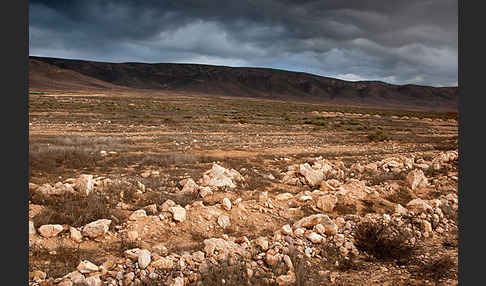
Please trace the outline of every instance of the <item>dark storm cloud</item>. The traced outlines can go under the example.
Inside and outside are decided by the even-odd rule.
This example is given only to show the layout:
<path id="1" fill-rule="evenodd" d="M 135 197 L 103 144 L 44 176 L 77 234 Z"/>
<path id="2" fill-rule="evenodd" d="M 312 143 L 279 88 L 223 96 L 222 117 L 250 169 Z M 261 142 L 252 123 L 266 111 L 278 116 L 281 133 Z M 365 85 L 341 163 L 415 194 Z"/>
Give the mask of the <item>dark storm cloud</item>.
<path id="1" fill-rule="evenodd" d="M 352 80 L 381 80 L 392 83 L 411 83 L 440 86 L 457 85 L 457 1 L 442 0 L 422 1 L 317 1 L 262 0 L 242 1 L 231 0 L 217 1 L 178 0 L 174 1 L 30 1 L 30 54 L 34 55 L 118 62 L 131 61 L 154 62 L 187 62 L 239 66 L 254 66 L 279 68 L 306 72 Z"/>

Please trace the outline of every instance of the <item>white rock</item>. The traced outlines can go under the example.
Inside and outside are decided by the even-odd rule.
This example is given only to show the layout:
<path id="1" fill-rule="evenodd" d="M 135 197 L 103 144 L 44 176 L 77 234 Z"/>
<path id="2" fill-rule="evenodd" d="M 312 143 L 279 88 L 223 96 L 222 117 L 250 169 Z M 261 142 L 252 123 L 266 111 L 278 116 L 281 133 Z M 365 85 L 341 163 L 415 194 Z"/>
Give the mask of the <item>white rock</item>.
<path id="1" fill-rule="evenodd" d="M 323 214 L 315 214 L 301 219 L 295 223 L 294 223 L 293 227 L 294 229 L 299 228 L 309 228 L 314 226 L 325 221 L 328 222 L 332 222 L 330 218 L 327 215 Z"/>
<path id="2" fill-rule="evenodd" d="M 101 219 L 96 221 L 95 221 L 88 224 L 83 227 L 82 232 L 84 236 L 89 236 L 87 237 L 93 238 L 104 235 L 109 229 L 110 223 L 111 225 L 112 220 L 106 219 Z"/>
<path id="3" fill-rule="evenodd" d="M 200 187 L 199 190 L 199 194 L 202 198 L 212 195 L 213 193 L 211 189 L 212 188 L 205 186 L 207 187 Z"/>
<path id="4" fill-rule="evenodd" d="M 222 215 L 218 217 L 217 221 L 219 226 L 223 228 L 224 229 L 230 226 L 231 225 L 230 218 L 230 217 L 226 215 Z"/>
<path id="5" fill-rule="evenodd" d="M 103 284 L 99 277 L 100 276 L 90 276 L 85 279 L 85 282 L 87 286 L 102 286 Z"/>
<path id="6" fill-rule="evenodd" d="M 198 191 L 199 187 L 196 183 L 192 178 L 189 178 L 179 182 L 183 187 L 181 191 L 183 193 L 193 193 Z"/>
<path id="7" fill-rule="evenodd" d="M 433 208 L 420 198 L 419 198 L 411 200 L 408 204 L 407 202 L 407 208 L 409 211 L 413 211 L 415 213 L 429 212 L 433 212 Z"/>
<path id="8" fill-rule="evenodd" d="M 320 235 L 314 232 L 310 232 L 305 234 L 305 237 L 311 241 L 313 243 L 321 243 L 323 241 L 323 237 Z"/>
<path id="9" fill-rule="evenodd" d="M 172 214 L 175 221 L 182 222 L 186 219 L 186 210 L 180 206 L 173 206 L 175 207 L 170 207 L 169 210 Z"/>
<path id="10" fill-rule="evenodd" d="M 129 220 L 136 220 L 140 218 L 145 217 L 147 216 L 146 211 L 142 209 L 140 209 L 135 211 L 130 215 Z"/>
<path id="11" fill-rule="evenodd" d="M 36 234 L 36 232 L 33 221 L 30 221 L 29 219 L 29 236 L 32 236 Z"/>
<path id="12" fill-rule="evenodd" d="M 322 171 L 318 170 L 317 171 L 312 168 L 308 163 L 304 163 L 304 164 L 299 165 L 299 171 L 301 175 L 303 175 L 308 185 L 312 186 L 316 186 L 320 184 L 324 178 L 324 175 Z"/>
<path id="13" fill-rule="evenodd" d="M 287 225 L 282 226 L 281 230 L 284 235 L 291 235 L 293 233 L 292 230 L 291 226 L 289 224 L 285 224 Z"/>
<path id="14" fill-rule="evenodd" d="M 82 239 L 83 237 L 81 233 L 77 228 L 71 226 L 69 227 L 70 233 L 70 238 L 74 241 L 78 243 L 82 242 Z"/>
<path id="15" fill-rule="evenodd" d="M 59 233 L 63 231 L 63 226 L 58 224 L 54 224 L 50 225 L 42 225 L 38 230 L 41 236 L 48 238 L 57 236 Z"/>
<path id="16" fill-rule="evenodd" d="M 86 196 L 90 194 L 94 189 L 94 184 L 93 175 L 82 174 L 79 177 L 75 182 L 74 184 L 74 188 L 81 194 Z"/>
<path id="17" fill-rule="evenodd" d="M 137 231 L 133 230 L 127 232 L 127 237 L 129 241 L 136 241 L 138 239 L 139 235 Z"/>
<path id="18" fill-rule="evenodd" d="M 258 238 L 254 240 L 255 244 L 259 246 L 260 246 L 260 248 L 264 251 L 266 251 L 269 247 L 269 243 L 267 239 L 268 238 L 262 237 L 258 237 Z"/>
<path id="19" fill-rule="evenodd" d="M 212 168 L 204 173 L 201 182 L 201 186 L 220 187 L 225 187 L 234 188 L 236 187 L 235 182 L 244 181 L 244 179 L 239 172 L 233 169 L 229 170 L 217 164 L 213 164 Z"/>
<path id="20" fill-rule="evenodd" d="M 95 272 L 99 271 L 99 267 L 91 262 L 87 260 L 82 260 L 77 267 L 77 270 L 81 273 L 88 273 Z"/>
<path id="21" fill-rule="evenodd" d="M 290 193 L 282 193 L 275 196 L 275 199 L 278 201 L 282 201 L 290 199 L 294 198 L 292 197 L 294 196 Z"/>
<path id="22" fill-rule="evenodd" d="M 144 249 L 140 251 L 138 258 L 138 264 L 141 269 L 144 269 L 150 264 L 151 260 L 151 255 L 150 251 Z"/>
<path id="23" fill-rule="evenodd" d="M 176 277 L 171 285 L 172 286 L 184 286 L 184 278 L 182 277 L 177 277 L 177 279 Z"/>
<path id="24" fill-rule="evenodd" d="M 338 200 L 336 196 L 331 194 L 327 195 L 325 195 L 318 198 L 317 203 L 317 207 L 323 211 L 326 212 L 332 212 Z"/>
<path id="25" fill-rule="evenodd" d="M 150 265 L 156 269 L 161 270 L 168 270 L 174 268 L 174 263 L 170 258 L 166 257 L 161 257 L 157 260 L 152 262 Z"/>
<path id="26" fill-rule="evenodd" d="M 228 211 L 231 210 L 232 206 L 231 201 L 227 198 L 225 197 L 222 201 L 222 205 L 224 209 Z"/>
<path id="27" fill-rule="evenodd" d="M 418 169 L 414 169 L 407 175 L 406 180 L 407 183 L 413 191 L 414 190 L 427 186 L 428 182 L 428 181 L 424 174 L 422 170 Z"/>

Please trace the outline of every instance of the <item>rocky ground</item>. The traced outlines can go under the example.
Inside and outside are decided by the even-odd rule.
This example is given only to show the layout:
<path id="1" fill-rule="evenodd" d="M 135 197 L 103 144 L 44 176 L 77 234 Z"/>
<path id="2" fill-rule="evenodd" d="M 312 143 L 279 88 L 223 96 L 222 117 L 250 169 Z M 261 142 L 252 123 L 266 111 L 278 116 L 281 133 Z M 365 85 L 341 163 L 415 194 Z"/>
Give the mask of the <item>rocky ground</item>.
<path id="1" fill-rule="evenodd" d="M 306 104 L 290 106 L 282 102 L 195 98 L 178 95 L 82 95 L 48 94 L 30 96 L 29 285 L 457 285 L 458 177 L 457 120 L 436 113 L 432 114 L 361 110 L 337 110 L 330 107 Z"/>

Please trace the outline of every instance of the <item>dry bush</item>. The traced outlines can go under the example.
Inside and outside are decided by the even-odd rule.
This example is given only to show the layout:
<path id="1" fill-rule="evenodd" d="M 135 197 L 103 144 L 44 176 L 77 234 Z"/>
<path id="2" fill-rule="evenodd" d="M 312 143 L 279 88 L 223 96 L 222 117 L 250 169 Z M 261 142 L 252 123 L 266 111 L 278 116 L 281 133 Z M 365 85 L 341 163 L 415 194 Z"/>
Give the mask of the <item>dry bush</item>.
<path id="1" fill-rule="evenodd" d="M 392 227 L 391 225 L 375 222 L 366 221 L 361 223 L 356 227 L 354 236 L 355 238 L 355 244 L 358 249 L 367 253 L 375 258 L 380 260 L 391 261 L 395 260 L 401 263 L 408 263 L 408 262 L 417 246 L 411 245 L 408 241 L 412 236 L 401 229 Z"/>
<path id="2" fill-rule="evenodd" d="M 81 195 L 68 193 L 62 196 L 50 196 L 34 193 L 30 199 L 32 203 L 46 206 L 46 209 L 33 217 L 34 224 L 38 226 L 45 224 L 67 224 L 73 226 L 78 227 L 99 219 L 112 219 L 114 216 L 120 222 L 127 218 L 120 212 L 114 209 L 114 204 L 111 202 L 104 196 L 98 193 L 91 193 L 85 197 Z M 112 226 L 117 223 L 114 219 Z"/>
<path id="3" fill-rule="evenodd" d="M 356 204 L 346 204 L 340 201 L 338 202 L 337 202 L 334 208 L 335 213 L 336 212 L 340 215 L 355 214 L 357 213 L 357 209 Z"/>
<path id="4" fill-rule="evenodd" d="M 445 255 L 438 258 L 433 259 L 428 262 L 422 262 L 421 266 L 413 273 L 416 275 L 423 278 L 428 280 L 437 281 L 444 278 L 453 278 L 456 271 L 453 270 L 453 268 L 456 268 L 456 264 L 450 256 Z"/>
<path id="5" fill-rule="evenodd" d="M 77 146 L 55 146 L 35 145 L 31 145 L 29 149 L 29 172 L 40 172 L 51 173 L 56 172 L 56 169 L 85 169 L 83 168 L 91 169 L 96 167 L 96 162 L 101 158 L 99 154 L 89 147 Z"/>
<path id="6" fill-rule="evenodd" d="M 227 260 L 217 265 L 211 264 L 207 271 L 201 274 L 201 279 L 202 285 L 208 286 L 227 285 L 259 285 L 254 277 L 252 279 L 248 278 L 246 270 L 247 268 L 244 261 L 238 260 L 235 262 L 231 263 Z"/>
<path id="7" fill-rule="evenodd" d="M 40 270 L 46 272 L 47 276 L 56 278 L 67 274 L 77 267 L 81 260 L 87 259 L 97 264 L 102 263 L 99 258 L 99 253 L 93 251 L 59 245 L 55 250 L 55 253 L 36 245 L 29 247 L 29 271 Z"/>

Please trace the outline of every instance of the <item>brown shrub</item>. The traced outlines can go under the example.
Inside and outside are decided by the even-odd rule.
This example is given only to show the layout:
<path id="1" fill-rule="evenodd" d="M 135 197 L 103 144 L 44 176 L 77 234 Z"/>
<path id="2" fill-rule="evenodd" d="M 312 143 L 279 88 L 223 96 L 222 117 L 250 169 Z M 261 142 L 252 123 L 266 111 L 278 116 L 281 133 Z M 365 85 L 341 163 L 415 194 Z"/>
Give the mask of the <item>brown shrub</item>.
<path id="1" fill-rule="evenodd" d="M 390 261 L 391 260 L 396 260 L 401 263 L 407 263 L 411 257 L 415 249 L 415 245 L 411 245 L 408 241 L 411 235 L 402 230 L 383 223 L 365 221 L 359 224 L 355 230 L 354 237 L 355 235 L 355 244 L 358 249 L 367 253 L 380 260 Z"/>

